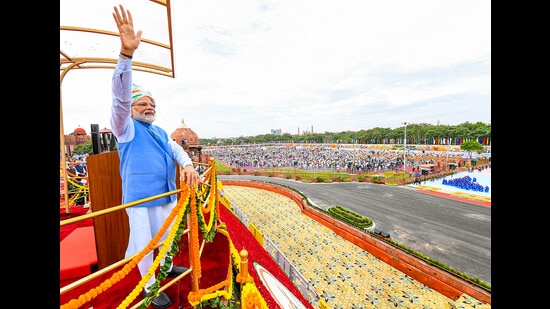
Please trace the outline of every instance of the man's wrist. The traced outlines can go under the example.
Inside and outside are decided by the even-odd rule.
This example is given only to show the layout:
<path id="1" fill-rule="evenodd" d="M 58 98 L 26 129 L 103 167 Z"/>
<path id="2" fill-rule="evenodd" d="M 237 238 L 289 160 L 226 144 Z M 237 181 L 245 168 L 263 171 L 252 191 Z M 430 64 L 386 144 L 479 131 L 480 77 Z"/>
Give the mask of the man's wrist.
<path id="1" fill-rule="evenodd" d="M 124 58 L 131 59 L 133 58 L 133 55 L 130 55 L 126 53 L 120 52 L 120 55 L 124 57 Z"/>

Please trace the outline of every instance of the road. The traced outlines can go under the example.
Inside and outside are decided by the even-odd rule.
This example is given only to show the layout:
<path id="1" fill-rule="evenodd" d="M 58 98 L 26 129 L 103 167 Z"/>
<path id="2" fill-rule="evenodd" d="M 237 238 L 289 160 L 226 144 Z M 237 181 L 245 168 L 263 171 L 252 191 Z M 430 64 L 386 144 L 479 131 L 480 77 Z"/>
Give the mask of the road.
<path id="1" fill-rule="evenodd" d="M 363 215 L 372 220 L 377 228 L 390 234 L 394 241 L 470 276 L 477 278 L 490 285 L 491 281 L 491 208 L 418 192 L 412 188 L 404 186 L 390 186 L 378 184 L 359 182 L 305 183 L 298 181 L 274 177 L 239 175 L 218 175 L 218 179 L 246 179 L 281 184 L 291 187 L 303 193 L 315 205 L 323 209 L 338 205 Z"/>

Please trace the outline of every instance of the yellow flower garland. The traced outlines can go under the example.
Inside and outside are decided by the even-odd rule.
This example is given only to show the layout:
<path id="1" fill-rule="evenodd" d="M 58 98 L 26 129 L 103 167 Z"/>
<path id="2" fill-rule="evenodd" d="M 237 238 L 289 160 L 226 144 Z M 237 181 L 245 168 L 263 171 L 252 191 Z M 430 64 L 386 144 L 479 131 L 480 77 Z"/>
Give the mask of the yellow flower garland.
<path id="1" fill-rule="evenodd" d="M 107 279 L 98 286 L 61 306 L 60 309 L 76 309 L 93 299 L 127 276 L 148 253 L 152 251 L 176 216 L 176 223 L 180 223 L 189 206 L 190 212 L 190 238 L 189 243 L 190 257 L 193 276 L 197 281 L 201 276 L 200 255 L 198 234 L 199 228 L 207 233 L 214 227 L 216 214 L 219 209 L 215 208 L 219 202 L 234 214 L 230 206 L 230 202 L 221 196 L 218 191 L 218 187 L 223 189 L 221 182 L 217 181 L 214 162 L 210 161 L 211 168 L 204 181 L 209 183 L 209 191 L 190 190 L 185 182 L 181 182 L 182 194 L 177 204 L 155 237 L 150 241 L 148 245 L 120 270 Z M 249 275 L 245 278 L 241 277 L 240 265 L 241 261 L 240 255 L 233 243 L 224 222 L 214 228 L 229 239 L 230 259 L 226 279 L 208 288 L 190 292 L 188 296 L 189 303 L 195 307 L 201 303 L 219 297 L 229 300 L 233 294 L 233 272 L 231 268 L 235 267 L 238 271 L 235 281 L 242 284 L 241 301 L 246 309 L 268 309 L 267 304 L 254 283 L 254 279 Z M 171 246 L 163 245 L 147 274 L 143 276 L 139 283 L 117 308 L 126 308 L 140 293 L 149 279 L 153 276 L 161 260 Z M 173 243 L 179 224 L 174 224 L 171 229 L 164 244 Z M 197 195 L 203 198 L 208 191 L 207 199 L 203 199 L 206 203 L 204 208 L 197 200 Z M 210 213 L 209 222 L 205 222 L 203 213 Z"/>
<path id="2" fill-rule="evenodd" d="M 228 268 L 227 276 L 226 280 L 225 280 L 205 289 L 200 289 L 196 291 L 191 291 L 188 295 L 188 300 L 191 305 L 196 306 L 200 303 L 212 299 L 219 297 L 222 297 L 229 301 L 233 293 L 233 288 L 232 281 L 233 283 L 232 268 L 233 266 L 230 261 Z M 227 237 L 229 241 L 230 247 L 233 247 L 231 239 L 224 225 L 217 227 L 216 231 Z M 227 291 L 223 290 L 227 287 Z"/>
<path id="3" fill-rule="evenodd" d="M 144 256 L 154 249 L 155 244 L 159 242 L 160 238 L 165 232 L 182 206 L 184 201 L 188 200 L 189 196 L 189 190 L 183 190 L 181 197 L 186 196 L 185 198 L 180 198 L 178 203 L 162 226 L 160 230 L 144 249 L 140 252 L 118 272 L 114 273 L 111 277 L 107 279 L 98 286 L 81 295 L 77 299 L 73 299 L 63 305 L 60 306 L 60 309 L 77 309 L 97 296 L 105 291 L 128 275 L 132 269 L 136 267 L 139 262 L 144 258 Z M 156 269 L 152 268 L 153 272 Z M 150 268 L 149 272 L 151 272 Z"/>
<path id="4" fill-rule="evenodd" d="M 199 250 L 198 227 L 197 213 L 196 206 L 196 199 L 195 192 L 193 191 L 191 192 L 190 213 L 190 234 L 189 245 L 191 265 L 194 280 L 197 280 L 201 278 L 201 270 Z"/>
<path id="5" fill-rule="evenodd" d="M 256 286 L 252 283 L 246 283 L 243 287 L 241 294 L 241 303 L 244 305 L 240 308 L 247 309 L 258 309 L 260 308 L 265 309 L 269 309 L 265 300 L 261 295 L 259 291 Z"/>
<path id="6" fill-rule="evenodd" d="M 200 204 L 196 206 L 198 207 L 200 211 L 197 212 L 198 216 L 200 216 L 200 220 L 205 223 L 203 227 L 202 225 L 202 229 L 207 232 L 210 232 L 212 228 L 213 228 L 215 215 L 214 212 L 211 213 L 209 217 L 208 223 L 206 223 L 204 215 L 204 213 L 208 213 L 209 211 L 202 210 L 204 209 Z M 207 207 L 208 210 L 212 208 L 213 207 Z"/>
<path id="7" fill-rule="evenodd" d="M 128 307 L 131 303 L 139 294 L 144 288 L 149 279 L 154 276 L 156 268 L 160 265 L 160 261 L 164 258 L 170 248 L 168 244 L 172 244 L 179 226 L 179 222 L 181 222 L 185 208 L 179 211 L 183 205 L 183 201 L 187 199 L 180 198 L 176 206 L 173 210 L 171 214 L 175 212 L 174 211 L 177 207 L 177 214 L 175 222 L 172 227 L 162 247 L 150 268 L 146 275 L 142 277 L 142 278 L 138 284 L 130 294 L 126 298 L 116 309 L 124 309 Z M 172 220 L 166 220 L 162 227 L 168 223 L 172 222 Z M 154 295 L 158 296 L 158 292 Z M 157 233 L 157 235 L 163 235 L 158 233 Z"/>

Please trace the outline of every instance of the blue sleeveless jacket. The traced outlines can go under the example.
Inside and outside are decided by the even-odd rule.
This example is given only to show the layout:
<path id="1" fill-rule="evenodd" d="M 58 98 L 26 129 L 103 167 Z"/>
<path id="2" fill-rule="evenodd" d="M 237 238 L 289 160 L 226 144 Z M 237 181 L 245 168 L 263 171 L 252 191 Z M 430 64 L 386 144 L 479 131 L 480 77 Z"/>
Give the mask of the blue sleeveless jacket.
<path id="1" fill-rule="evenodd" d="M 135 129 L 135 134 L 134 139 L 130 142 L 118 143 L 118 151 L 121 163 L 120 166 L 120 173 L 122 180 L 123 204 L 127 203 L 148 197 L 175 190 L 176 188 L 176 167 L 168 144 L 169 138 L 167 134 L 164 130 L 157 126 L 139 121 L 132 118 Z M 172 195 L 137 205 L 135 207 L 146 207 L 163 205 L 176 200 L 177 194 Z"/>

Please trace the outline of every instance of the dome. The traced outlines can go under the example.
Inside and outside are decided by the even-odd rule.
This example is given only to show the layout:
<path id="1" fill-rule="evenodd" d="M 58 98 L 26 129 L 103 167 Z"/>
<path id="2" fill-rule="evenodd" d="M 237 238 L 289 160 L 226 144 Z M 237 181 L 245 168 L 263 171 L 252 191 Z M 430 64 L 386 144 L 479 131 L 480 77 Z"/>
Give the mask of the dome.
<path id="1" fill-rule="evenodd" d="M 85 130 L 84 129 L 79 127 L 80 128 L 76 128 L 73 133 L 76 135 L 85 135 L 87 134 Z"/>
<path id="2" fill-rule="evenodd" d="M 184 139 L 187 146 L 187 147 L 191 148 L 195 148 L 200 145 L 199 137 L 198 136 L 193 130 L 186 126 L 186 125 L 183 119 L 182 118 L 182 122 L 179 128 L 176 129 L 176 130 L 169 136 L 181 146 Z"/>

